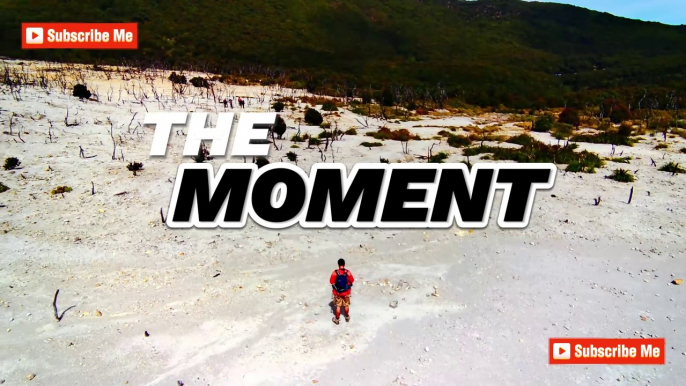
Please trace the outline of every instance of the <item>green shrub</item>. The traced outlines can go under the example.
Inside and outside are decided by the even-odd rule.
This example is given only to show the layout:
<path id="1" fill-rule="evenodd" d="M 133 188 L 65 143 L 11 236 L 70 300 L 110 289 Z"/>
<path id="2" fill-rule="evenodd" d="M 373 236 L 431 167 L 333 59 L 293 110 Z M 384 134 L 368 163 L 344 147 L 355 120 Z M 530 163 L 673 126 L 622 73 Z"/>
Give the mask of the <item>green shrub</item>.
<path id="1" fill-rule="evenodd" d="M 283 134 L 285 134 L 287 127 L 286 122 L 277 114 L 276 120 L 274 125 L 273 128 L 274 132 L 278 137 L 280 139 L 282 138 Z"/>
<path id="2" fill-rule="evenodd" d="M 555 139 L 562 140 L 569 138 L 574 132 L 574 127 L 571 125 L 557 122 L 553 124 L 552 132 Z"/>
<path id="3" fill-rule="evenodd" d="M 505 142 L 515 144 L 522 145 L 520 146 L 532 145 L 535 141 L 535 139 L 531 136 L 527 134 L 522 134 L 508 138 Z"/>
<path id="4" fill-rule="evenodd" d="M 209 83 L 207 79 L 200 77 L 195 77 L 190 79 L 190 83 L 195 87 L 202 88 L 209 88 Z"/>
<path id="5" fill-rule="evenodd" d="M 322 128 L 327 129 L 331 127 L 331 123 L 329 122 L 324 122 L 319 125 L 321 129 Z"/>
<path id="6" fill-rule="evenodd" d="M 273 104 L 272 103 L 272 107 L 275 112 L 282 112 L 285 107 L 285 104 L 281 102 L 277 102 Z"/>
<path id="7" fill-rule="evenodd" d="M 353 112 L 355 114 L 365 116 L 369 114 L 369 110 L 367 108 L 361 107 L 355 107 L 350 111 Z"/>
<path id="8" fill-rule="evenodd" d="M 304 118 L 305 122 L 311 125 L 318 126 L 323 123 L 323 118 L 320 112 L 314 109 L 308 108 L 305 113 Z"/>
<path id="9" fill-rule="evenodd" d="M 333 101 L 328 101 L 324 103 L 323 102 L 322 109 L 324 111 L 338 111 L 338 109 L 336 105 Z"/>
<path id="10" fill-rule="evenodd" d="M 624 169 L 619 168 L 613 171 L 612 175 L 605 177 L 619 182 L 625 182 L 623 183 L 632 182 L 636 181 L 632 173 Z"/>
<path id="11" fill-rule="evenodd" d="M 580 161 L 571 161 L 567 166 L 565 170 L 569 172 L 576 172 L 595 173 L 595 167 L 592 165 L 586 165 L 584 162 Z"/>
<path id="12" fill-rule="evenodd" d="M 549 114 L 546 114 L 539 117 L 535 120 L 533 125 L 532 130 L 536 132 L 549 132 L 553 127 L 554 120 L 553 116 Z"/>
<path id="13" fill-rule="evenodd" d="M 5 185 L 1 182 L 0 183 L 0 193 L 3 193 L 9 190 L 11 189 Z"/>
<path id="14" fill-rule="evenodd" d="M 175 72 L 172 72 L 168 78 L 173 84 L 186 84 L 187 82 L 187 80 L 185 76 L 183 75 L 179 75 Z"/>
<path id="15" fill-rule="evenodd" d="M 269 160 L 265 157 L 261 156 L 256 158 L 255 163 L 258 167 L 258 169 L 269 164 L 270 163 Z"/>
<path id="16" fill-rule="evenodd" d="M 59 186 L 55 188 L 51 191 L 52 196 L 53 195 L 67 193 L 72 191 L 72 188 L 68 186 Z"/>
<path id="17" fill-rule="evenodd" d="M 657 170 L 661 171 L 668 172 L 675 174 L 681 174 L 686 173 L 686 169 L 679 167 L 679 165 L 677 162 L 676 165 L 673 161 L 662 166 Z"/>
<path id="18" fill-rule="evenodd" d="M 633 128 L 630 124 L 626 123 L 623 123 L 619 126 L 617 134 L 620 136 L 627 137 L 631 136 L 632 132 L 633 132 Z"/>
<path id="19" fill-rule="evenodd" d="M 577 110 L 572 108 L 565 108 L 560 114 L 558 118 L 558 122 L 570 125 L 576 127 L 578 127 L 581 123 L 579 114 Z"/>
<path id="20" fill-rule="evenodd" d="M 347 135 L 357 135 L 357 133 L 356 129 L 352 128 L 345 131 L 346 136 Z"/>
<path id="21" fill-rule="evenodd" d="M 139 162 L 135 162 L 135 161 L 129 163 L 126 168 L 133 173 L 134 176 L 137 174 L 135 173 L 143 169 L 143 164 Z"/>
<path id="22" fill-rule="evenodd" d="M 322 141 L 321 140 L 320 138 L 311 137 L 308 141 L 308 146 L 316 146 L 320 145 Z"/>
<path id="23" fill-rule="evenodd" d="M 428 162 L 431 163 L 444 163 L 445 161 L 449 156 L 449 154 L 445 152 L 440 152 L 438 153 L 433 155 L 429 158 Z"/>
<path id="24" fill-rule="evenodd" d="M 9 157 L 5 159 L 4 164 L 3 166 L 4 170 L 11 170 L 16 168 L 20 166 L 21 163 L 19 159 L 15 157 Z"/>
<path id="25" fill-rule="evenodd" d="M 79 84 L 77 84 L 73 86 L 73 95 L 74 97 L 78 97 L 80 99 L 89 99 L 92 95 L 85 85 Z"/>
<path id="26" fill-rule="evenodd" d="M 290 83 L 289 81 L 288 87 L 294 89 L 304 89 L 305 87 L 305 83 L 301 81 L 291 81 Z"/>
<path id="27" fill-rule="evenodd" d="M 395 104 L 395 99 L 393 94 L 390 89 L 386 88 L 382 90 L 380 94 L 377 98 L 380 104 L 384 106 L 394 106 Z"/>
<path id="28" fill-rule="evenodd" d="M 370 92 L 368 91 L 363 91 L 361 95 L 362 102 L 363 104 L 367 104 L 371 103 L 372 99 L 372 96 Z"/>
<path id="29" fill-rule="evenodd" d="M 607 131 L 613 128 L 612 123 L 606 120 L 604 120 L 598 124 L 597 130 L 600 131 Z"/>
<path id="30" fill-rule="evenodd" d="M 618 145 L 629 146 L 633 146 L 634 140 L 626 136 L 619 135 L 618 133 L 610 131 L 606 131 L 596 134 L 579 134 L 573 135 L 569 140 L 575 142 L 597 143 Z"/>
<path id="31" fill-rule="evenodd" d="M 666 149 L 668 148 L 668 144 L 664 143 L 661 143 L 657 145 L 653 148 L 656 150 Z"/>
<path id="32" fill-rule="evenodd" d="M 452 135 L 452 134 L 448 137 L 447 141 L 448 145 L 452 147 L 459 148 L 471 145 L 472 141 L 467 137 L 462 135 Z"/>
<path id="33" fill-rule="evenodd" d="M 385 127 L 381 127 L 378 131 L 374 132 L 369 132 L 364 135 L 370 136 L 376 139 L 383 140 L 409 141 L 410 140 L 421 140 L 420 136 L 411 134 L 407 129 L 400 129 L 393 131 Z"/>
<path id="34" fill-rule="evenodd" d="M 302 136 L 295 134 L 291 137 L 291 141 L 294 142 L 305 142 L 306 138 L 305 138 Z"/>
<path id="35" fill-rule="evenodd" d="M 524 163 L 545 163 L 568 164 L 568 171 L 588 172 L 593 172 L 597 168 L 603 166 L 603 161 L 597 154 L 586 151 L 575 152 L 579 145 L 573 144 L 566 146 L 554 145 L 550 145 L 531 139 L 530 140 L 524 137 L 516 136 L 509 139 L 505 142 L 516 141 L 524 144 L 519 148 L 512 148 L 488 146 L 477 146 L 463 149 L 464 156 L 473 156 L 481 154 L 493 154 L 489 157 L 494 160 L 509 160 Z"/>
<path id="36" fill-rule="evenodd" d="M 378 147 L 383 146 L 383 144 L 379 142 L 362 142 L 361 145 L 369 148 L 374 147 Z"/>
<path id="37" fill-rule="evenodd" d="M 297 154 L 291 151 L 289 151 L 286 155 L 289 161 L 295 162 L 297 159 Z"/>
<path id="38" fill-rule="evenodd" d="M 617 163 L 621 163 L 630 164 L 631 157 L 613 157 L 615 158 L 610 158 L 609 161 Z"/>
<path id="39" fill-rule="evenodd" d="M 603 110 L 609 117 L 612 123 L 618 124 L 631 118 L 631 114 L 629 108 L 622 102 L 612 99 L 606 99 L 601 103 Z"/>
<path id="40" fill-rule="evenodd" d="M 325 130 L 321 132 L 317 135 L 317 138 L 323 139 L 327 138 L 331 138 L 333 135 L 334 134 L 330 131 L 327 131 Z"/>

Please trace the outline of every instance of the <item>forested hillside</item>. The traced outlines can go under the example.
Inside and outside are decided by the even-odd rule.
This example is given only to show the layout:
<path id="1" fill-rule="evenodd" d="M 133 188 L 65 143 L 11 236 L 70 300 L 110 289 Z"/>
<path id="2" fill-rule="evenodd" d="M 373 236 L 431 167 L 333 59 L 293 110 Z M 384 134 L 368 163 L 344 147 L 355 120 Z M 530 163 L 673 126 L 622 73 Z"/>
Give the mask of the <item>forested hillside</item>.
<path id="1" fill-rule="evenodd" d="M 647 90 L 660 94 L 686 91 L 686 26 L 672 26 L 636 21 L 566 5 L 505 0 L 460 1 L 455 0 L 284 0 L 236 1 L 204 0 L 97 0 L 91 1 L 59 0 L 5 0 L 0 3 L 0 55 L 23 58 L 98 63 L 121 63 L 123 59 L 132 63 L 183 68 L 194 67 L 229 74 L 241 71 L 330 92 L 334 89 L 372 88 L 379 89 L 393 84 L 408 87 L 434 87 L 440 83 L 450 96 L 469 104 L 513 107 L 560 106 L 615 95 L 635 96 Z M 139 51 L 21 50 L 21 22 L 139 22 Z"/>

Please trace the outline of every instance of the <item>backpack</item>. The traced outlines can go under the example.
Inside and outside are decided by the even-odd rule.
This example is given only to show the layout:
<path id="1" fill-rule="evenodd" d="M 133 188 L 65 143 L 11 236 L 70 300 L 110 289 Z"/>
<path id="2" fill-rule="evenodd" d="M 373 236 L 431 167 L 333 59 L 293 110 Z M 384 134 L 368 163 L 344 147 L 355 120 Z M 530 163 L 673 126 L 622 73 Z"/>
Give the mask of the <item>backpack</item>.
<path id="1" fill-rule="evenodd" d="M 350 289 L 350 285 L 348 283 L 348 271 L 344 269 L 342 275 L 339 270 L 335 271 L 337 276 L 334 284 L 334 288 L 337 292 L 341 293 L 346 291 Z"/>

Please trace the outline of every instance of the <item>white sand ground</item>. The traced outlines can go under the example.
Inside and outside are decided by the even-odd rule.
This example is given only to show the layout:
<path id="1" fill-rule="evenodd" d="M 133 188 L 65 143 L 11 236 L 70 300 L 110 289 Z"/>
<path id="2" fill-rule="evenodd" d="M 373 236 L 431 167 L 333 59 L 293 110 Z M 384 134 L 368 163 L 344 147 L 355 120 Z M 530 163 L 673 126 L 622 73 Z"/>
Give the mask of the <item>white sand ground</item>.
<path id="1" fill-rule="evenodd" d="M 554 189 L 538 193 L 530 226 L 523 230 L 500 230 L 495 223 L 500 195 L 493 209 L 490 226 L 484 230 L 306 230 L 296 227 L 280 231 L 264 229 L 251 223 L 241 230 L 171 230 L 160 223 L 159 208 L 167 212 L 175 174 L 180 162 L 185 136 L 173 134 L 167 159 L 148 159 L 153 129 L 140 127 L 146 109 L 184 111 L 224 111 L 209 99 L 187 96 L 185 101 L 169 102 L 170 82 L 156 79 L 164 103 L 150 97 L 143 106 L 124 90 L 118 99 L 119 87 L 150 87 L 142 80 L 110 80 L 86 78 L 89 88 L 98 88 L 101 102 L 82 102 L 55 89 L 24 88 L 17 102 L 2 85 L 0 119 L 3 131 L 9 131 L 9 115 L 17 113 L 14 135 L 0 134 L 0 155 L 20 157 L 22 169 L 0 172 L 0 180 L 12 189 L 0 195 L 0 255 L 0 380 L 7 385 L 178 385 L 307 385 L 442 385 L 677 385 L 686 377 L 686 285 L 670 285 L 671 280 L 686 277 L 685 243 L 686 176 L 660 172 L 650 165 L 650 156 L 660 164 L 672 160 L 685 164 L 684 140 L 671 138 L 668 150 L 652 150 L 657 140 L 651 137 L 634 147 L 617 147 L 617 154 L 635 157 L 629 166 L 610 163 L 595 174 L 559 173 Z M 547 366 L 549 337 L 642 337 L 666 337 L 667 353 L 665 366 Z M 406 159 L 398 142 L 386 141 L 382 148 L 361 148 L 366 128 L 357 136 L 345 136 L 326 157 L 350 166 L 356 163 Z M 331 321 L 329 275 L 342 256 L 357 279 L 352 298 L 352 321 L 336 326 Z M 467 117 L 441 118 L 433 122 L 411 122 L 389 127 L 406 127 L 429 138 L 441 128 L 413 128 L 413 124 L 466 126 L 475 120 Z M 273 163 L 292 150 L 305 170 L 321 159 L 317 150 L 290 149 L 291 141 L 282 140 L 283 150 L 271 152 Z M 620 165 L 638 171 L 635 184 L 623 184 L 603 178 Z M 126 161 L 111 160 L 112 147 L 107 116 L 114 122 L 114 135 Z M 225 87 L 222 94 L 253 96 L 266 90 L 257 87 Z M 52 298 L 59 287 L 59 310 L 72 306 L 59 324 L 53 317 Z M 413 155 L 425 155 L 432 141 L 412 141 L 408 148 Z M 359 127 L 355 113 L 343 112 L 338 128 Z M 135 177 L 124 168 L 130 160 L 143 161 L 145 170 Z M 442 143 L 433 149 L 452 151 L 450 162 L 463 161 L 461 152 Z M 582 144 L 583 148 L 608 156 L 611 146 Z M 72 186 L 73 192 L 52 196 L 49 192 L 58 185 Z M 66 127 L 63 120 L 67 109 L 80 126 Z M 245 111 L 263 111 L 269 100 L 259 105 L 253 102 Z M 284 115 L 290 127 L 296 125 L 292 111 Z M 48 139 L 49 120 L 53 121 L 53 144 Z M 632 204 L 627 204 L 630 186 L 635 187 Z M 114 98 L 108 102 L 105 93 L 111 84 Z M 302 126 L 304 132 L 318 133 L 321 129 Z M 602 196 L 600 207 L 592 204 L 596 196 Z M 89 158 L 79 159 L 79 145 Z M 213 159 L 215 168 L 227 160 Z M 381 123 L 371 119 L 373 130 Z M 554 141 L 544 133 L 539 139 Z"/>

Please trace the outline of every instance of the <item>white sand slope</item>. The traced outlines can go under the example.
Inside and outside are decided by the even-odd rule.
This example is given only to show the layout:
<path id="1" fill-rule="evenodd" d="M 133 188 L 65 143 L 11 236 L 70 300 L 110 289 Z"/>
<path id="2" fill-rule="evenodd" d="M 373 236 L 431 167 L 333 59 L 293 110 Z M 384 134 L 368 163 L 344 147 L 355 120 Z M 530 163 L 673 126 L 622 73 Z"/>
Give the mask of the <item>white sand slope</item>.
<path id="1" fill-rule="evenodd" d="M 187 385 L 372 385 L 393 384 L 416 385 L 466 384 L 481 385 L 677 385 L 686 377 L 686 285 L 671 285 L 672 280 L 686 277 L 685 243 L 686 176 L 659 172 L 649 161 L 686 163 L 682 138 L 669 138 L 669 149 L 653 150 L 657 139 L 649 138 L 633 147 L 617 147 L 617 154 L 634 157 L 630 165 L 610 163 L 595 174 L 559 173 L 554 189 L 537 194 L 530 226 L 523 230 L 500 230 L 495 223 L 500 200 L 499 194 L 486 230 L 305 230 L 298 227 L 277 231 L 250 224 L 243 229 L 172 230 L 160 223 L 160 207 L 166 214 L 178 164 L 192 161 L 181 157 L 185 136 L 173 132 L 167 159 L 148 157 L 153 129 L 140 126 L 146 111 L 208 111 L 214 120 L 223 107 L 191 88 L 184 100 L 171 101 L 171 86 L 163 74 L 153 80 L 161 101 L 154 99 L 150 84 L 133 73 L 131 81 L 90 71 L 87 85 L 99 89 L 100 101 L 83 102 L 57 89 L 23 88 L 18 99 L 1 85 L 0 116 L 2 131 L 8 132 L 12 113 L 13 135 L 0 134 L 0 155 L 20 158 L 22 169 L 0 172 L 0 181 L 11 188 L 0 199 L 0 305 L 0 379 L 11 385 L 176 385 L 178 380 Z M 665 366 L 547 366 L 548 337 L 665 337 L 667 349 Z M 370 149 L 358 145 L 383 122 L 370 118 L 371 127 L 334 143 L 325 162 L 355 163 L 417 159 L 403 154 L 399 142 L 385 141 L 383 147 Z M 331 323 L 329 275 L 342 256 L 355 276 L 350 323 Z M 414 125 L 467 126 L 477 117 L 443 117 L 433 120 L 387 125 L 392 128 L 404 127 L 428 139 L 442 129 Z M 275 89 L 224 86 L 220 93 L 254 97 L 245 111 L 265 111 L 274 97 Z M 299 154 L 298 165 L 307 170 L 322 157 L 316 149 L 292 149 L 290 140 L 278 140 L 279 150 L 271 149 L 271 162 L 279 162 L 289 150 Z M 636 183 L 624 184 L 603 178 L 619 166 L 636 172 Z M 359 116 L 345 110 L 337 124 L 342 130 L 359 125 Z M 425 156 L 433 141 L 410 141 L 410 154 Z M 432 151 L 451 151 L 450 162 L 462 162 L 461 151 L 441 142 Z M 57 288 L 60 312 L 71 306 L 59 323 L 53 318 L 52 301 Z M 581 144 L 583 148 L 608 157 L 611 145 Z M 144 162 L 144 170 L 134 177 L 125 166 L 132 160 Z M 74 188 L 70 193 L 51 195 L 49 191 L 62 184 Z M 297 127 L 295 112 L 283 113 L 289 126 Z M 210 160 L 216 169 L 222 162 L 244 162 L 242 158 Z M 108 116 L 117 145 L 116 160 L 112 160 L 112 141 Z M 301 131 L 317 135 L 321 128 L 301 126 Z M 632 204 L 626 204 L 631 186 L 635 187 Z M 149 95 L 140 105 L 141 88 Z M 602 203 L 594 207 L 593 198 L 600 196 Z M 79 145 L 84 149 L 86 158 L 79 158 Z M 548 134 L 536 138 L 554 142 Z M 255 100 L 264 91 L 263 103 Z"/>

